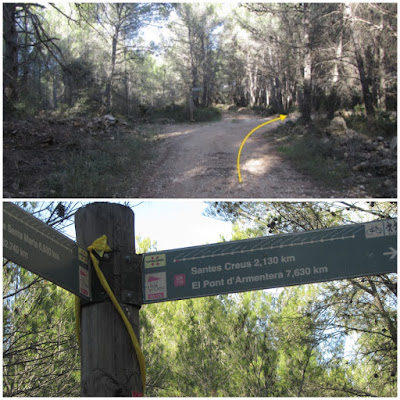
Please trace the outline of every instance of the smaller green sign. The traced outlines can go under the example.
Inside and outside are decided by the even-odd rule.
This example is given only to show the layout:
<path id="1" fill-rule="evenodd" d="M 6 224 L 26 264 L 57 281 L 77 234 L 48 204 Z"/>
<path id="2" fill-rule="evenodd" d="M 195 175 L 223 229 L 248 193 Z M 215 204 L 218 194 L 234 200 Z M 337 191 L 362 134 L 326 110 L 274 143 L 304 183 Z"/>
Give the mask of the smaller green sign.
<path id="1" fill-rule="evenodd" d="M 151 268 L 160 267 L 164 267 L 166 264 L 166 255 L 164 254 L 158 254 L 154 255 L 144 256 L 144 262 L 145 268 Z"/>

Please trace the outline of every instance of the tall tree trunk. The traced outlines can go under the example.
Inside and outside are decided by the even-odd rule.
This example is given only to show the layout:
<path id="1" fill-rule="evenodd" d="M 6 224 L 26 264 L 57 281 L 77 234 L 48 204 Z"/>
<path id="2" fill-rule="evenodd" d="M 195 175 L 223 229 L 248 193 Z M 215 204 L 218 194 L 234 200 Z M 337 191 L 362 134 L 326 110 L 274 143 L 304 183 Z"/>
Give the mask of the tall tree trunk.
<path id="1" fill-rule="evenodd" d="M 368 121 L 371 123 L 375 123 L 375 112 L 373 106 L 374 102 L 372 90 L 372 85 L 373 83 L 370 76 L 368 76 L 367 69 L 367 62 L 365 54 L 363 49 L 362 42 L 362 36 L 360 32 L 355 25 L 355 20 L 353 10 L 353 5 L 349 3 L 346 3 L 346 13 L 349 19 L 350 26 L 351 30 L 351 35 L 354 47 L 355 55 L 359 74 L 362 88 L 363 98 L 364 103 L 366 111 Z"/>
<path id="2" fill-rule="evenodd" d="M 378 80 L 379 78 L 378 87 L 378 104 L 382 111 L 386 111 L 386 78 L 384 61 L 385 57 L 385 51 L 382 38 L 382 32 L 384 32 L 385 25 L 385 21 L 382 13 L 381 15 L 380 26 L 380 30 L 378 38 L 378 50 L 377 48 L 378 54 Z"/>
<path id="3" fill-rule="evenodd" d="M 25 32 L 20 37 L 23 42 L 21 45 L 20 54 L 21 61 L 20 62 L 20 67 L 19 76 L 20 74 L 18 85 L 20 93 L 28 93 L 29 91 L 28 87 L 29 75 L 31 65 L 31 61 L 29 60 L 31 52 L 31 49 L 29 45 L 29 24 L 27 14 L 26 16 L 26 12 L 24 16 L 23 28 Z"/>
<path id="4" fill-rule="evenodd" d="M 247 53 L 246 67 L 248 78 L 248 82 L 249 98 L 250 106 L 254 106 L 256 103 L 257 94 L 256 96 L 257 89 L 257 74 L 258 72 L 257 65 L 252 62 L 251 57 L 249 53 Z"/>
<path id="5" fill-rule="evenodd" d="M 188 106 L 189 104 L 189 118 L 190 122 L 195 122 L 194 117 L 195 106 L 193 98 L 193 88 L 189 86 Z"/>
<path id="6" fill-rule="evenodd" d="M 328 116 L 329 120 L 334 118 L 335 111 L 339 108 L 340 104 L 340 98 L 337 89 L 340 76 L 339 67 L 341 61 L 343 50 L 343 19 L 341 13 L 340 19 L 341 17 L 340 24 L 340 29 L 337 41 L 336 48 L 335 57 L 333 66 L 330 92 L 328 98 L 328 102 L 327 106 Z"/>
<path id="7" fill-rule="evenodd" d="M 203 107 L 207 107 L 208 105 L 208 90 L 209 70 L 208 59 L 206 49 L 206 40 L 204 32 L 203 31 L 200 37 L 201 49 L 201 54 L 202 76 L 202 100 L 201 102 Z"/>
<path id="8" fill-rule="evenodd" d="M 304 3 L 303 7 L 303 11 L 304 47 L 304 61 L 303 65 L 304 69 L 303 76 L 303 98 L 301 110 L 302 116 L 304 122 L 311 122 L 312 94 L 312 46 L 311 35 L 312 31 L 311 20 L 311 10 L 312 4 Z"/>
<path id="9" fill-rule="evenodd" d="M 190 97 L 193 101 L 194 107 L 198 107 L 199 105 L 199 92 L 197 91 L 193 91 L 193 89 L 198 87 L 198 72 L 195 58 L 194 49 L 194 39 L 192 31 L 191 22 L 189 22 L 188 27 L 188 35 L 189 45 L 191 69 L 192 89 L 192 93 Z"/>
<path id="10" fill-rule="evenodd" d="M 112 38 L 112 50 L 110 70 L 107 77 L 106 86 L 104 93 L 103 105 L 105 113 L 111 112 L 112 102 L 112 95 L 111 97 L 112 89 L 112 84 L 114 76 L 115 67 L 116 61 L 117 47 L 119 32 L 118 28 L 116 26 L 114 34 Z"/>
<path id="11" fill-rule="evenodd" d="M 130 73 L 129 75 L 130 69 L 129 70 L 128 59 L 127 50 L 125 47 L 123 51 L 124 57 L 124 63 L 123 84 L 123 89 L 125 105 L 125 112 L 126 118 L 130 118 L 130 100 L 129 96 L 130 92 Z"/>
<path id="12" fill-rule="evenodd" d="M 3 3 L 3 38 L 4 42 L 3 87 L 3 112 L 4 118 L 15 110 L 15 105 L 18 96 L 17 89 L 18 67 L 18 36 L 16 24 L 16 12 L 17 4 L 13 3 Z"/>
<path id="13" fill-rule="evenodd" d="M 53 83 L 52 93 L 53 101 L 53 108 L 56 109 L 57 109 L 58 105 L 58 99 L 57 95 L 58 87 L 58 66 L 56 65 L 54 65 L 53 78 Z"/>
<path id="14" fill-rule="evenodd" d="M 38 71 L 37 78 L 37 91 L 39 102 L 39 107 L 42 108 L 43 100 L 42 81 L 41 83 L 42 73 L 41 65 L 42 64 L 38 63 L 37 68 L 37 73 Z"/>

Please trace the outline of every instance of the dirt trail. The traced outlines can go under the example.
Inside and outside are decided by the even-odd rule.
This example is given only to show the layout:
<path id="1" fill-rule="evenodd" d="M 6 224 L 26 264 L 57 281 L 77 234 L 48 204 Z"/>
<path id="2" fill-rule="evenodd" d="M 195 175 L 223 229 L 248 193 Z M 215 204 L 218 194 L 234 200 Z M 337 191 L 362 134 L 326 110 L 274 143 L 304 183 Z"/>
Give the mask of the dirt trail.
<path id="1" fill-rule="evenodd" d="M 316 198 L 346 196 L 318 185 L 305 175 L 296 170 L 289 161 L 283 159 L 274 148 L 273 137 L 264 134 L 275 129 L 283 121 L 277 121 L 261 128 L 252 134 L 243 147 L 240 162 L 242 183 L 238 183 L 237 164 L 237 156 L 240 145 L 247 134 L 258 125 L 275 117 L 261 119 L 250 115 L 234 115 L 226 113 L 222 121 L 195 125 L 171 125 L 155 149 L 152 160 L 144 174 L 145 178 L 141 183 L 139 193 L 135 193 L 136 197 L 151 198 Z"/>

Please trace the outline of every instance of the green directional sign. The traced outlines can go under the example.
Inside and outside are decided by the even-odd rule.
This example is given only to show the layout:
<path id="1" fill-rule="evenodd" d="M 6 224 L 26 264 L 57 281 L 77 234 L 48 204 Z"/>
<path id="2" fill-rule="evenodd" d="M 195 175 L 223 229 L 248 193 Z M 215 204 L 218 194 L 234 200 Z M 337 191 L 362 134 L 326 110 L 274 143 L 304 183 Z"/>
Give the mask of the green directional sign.
<path id="1" fill-rule="evenodd" d="M 78 247 L 76 243 L 12 203 L 5 203 L 3 205 L 3 257 L 23 267 L 77 295 L 86 299 L 90 297 L 90 290 L 88 268 L 88 255 L 87 251 Z"/>
<path id="2" fill-rule="evenodd" d="M 164 251 L 155 253 L 147 253 L 143 255 L 142 276 L 144 303 L 148 303 L 197 297 L 318 282 L 397 272 L 397 219 L 388 219 L 362 224 L 356 224 L 292 234 L 286 234 Z"/>

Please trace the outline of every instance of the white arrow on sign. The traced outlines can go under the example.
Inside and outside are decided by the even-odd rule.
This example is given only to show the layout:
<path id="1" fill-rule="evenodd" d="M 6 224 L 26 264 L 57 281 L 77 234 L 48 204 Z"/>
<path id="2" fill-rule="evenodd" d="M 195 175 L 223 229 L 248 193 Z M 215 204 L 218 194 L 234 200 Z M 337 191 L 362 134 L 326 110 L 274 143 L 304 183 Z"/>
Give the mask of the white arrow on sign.
<path id="1" fill-rule="evenodd" d="M 397 256 L 397 249 L 396 249 L 392 247 L 389 247 L 390 251 L 382 253 L 384 254 L 382 255 L 386 255 L 385 256 L 387 255 L 391 257 L 389 258 L 392 259 Z"/>

